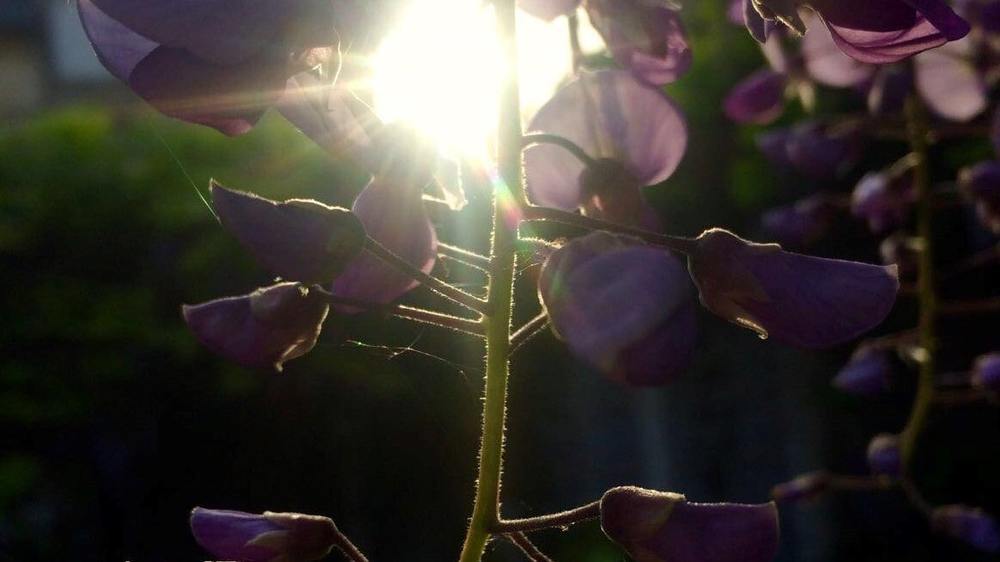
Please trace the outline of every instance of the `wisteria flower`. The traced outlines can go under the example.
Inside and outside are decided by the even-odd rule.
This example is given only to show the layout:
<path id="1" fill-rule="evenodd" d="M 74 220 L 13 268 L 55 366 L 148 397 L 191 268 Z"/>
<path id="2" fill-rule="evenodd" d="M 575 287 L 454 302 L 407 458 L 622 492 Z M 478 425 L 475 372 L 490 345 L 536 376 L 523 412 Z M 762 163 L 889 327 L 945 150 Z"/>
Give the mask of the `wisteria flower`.
<path id="1" fill-rule="evenodd" d="M 314 347 L 329 309 L 325 298 L 294 283 L 283 283 L 259 289 L 247 295 L 224 298 L 196 305 L 182 306 L 182 314 L 190 330 L 201 343 L 212 351 L 236 363 L 251 368 L 271 368 L 281 372 L 284 363 L 307 353 Z"/>
<path id="2" fill-rule="evenodd" d="M 1000 161 L 986 161 L 964 169 L 959 172 L 959 188 L 965 197 L 974 203 L 977 214 L 982 224 L 995 233 L 1000 234 Z"/>
<path id="3" fill-rule="evenodd" d="M 997 520 L 980 509 L 956 504 L 935 507 L 931 516 L 931 524 L 936 531 L 966 543 L 982 551 L 993 553 L 1000 553 L 1000 525 Z"/>
<path id="4" fill-rule="evenodd" d="M 730 321 L 755 331 L 762 337 L 771 337 L 780 342 L 805 348 L 825 348 L 851 340 L 879 324 L 892 309 L 899 286 L 896 268 L 808 256 L 784 251 L 778 244 L 758 244 L 744 240 L 723 229 L 710 229 L 696 239 L 696 248 L 689 258 L 689 270 L 699 290 L 702 304 L 712 312 Z"/>
<path id="5" fill-rule="evenodd" d="M 806 33 L 806 25 L 799 14 L 799 7 L 811 7 L 827 26 L 838 47 L 846 54 L 862 62 L 881 64 L 893 62 L 964 37 L 970 30 L 969 24 L 959 16 L 942 0 L 746 0 L 764 20 L 779 21 L 801 34 Z M 748 19 L 747 27 L 760 27 L 759 23 L 752 24 Z M 760 39 L 757 33 L 751 34 Z"/>
<path id="6" fill-rule="evenodd" d="M 890 376 L 892 372 L 892 361 L 890 352 L 883 348 L 870 345 L 861 345 L 852 355 L 849 361 L 837 374 L 831 382 L 834 387 L 844 392 L 869 397 L 877 396 L 888 389 Z"/>
<path id="7" fill-rule="evenodd" d="M 268 108 L 278 100 L 291 76 L 327 61 L 335 54 L 336 29 L 349 27 L 337 17 L 347 11 L 328 2 L 295 2 L 289 4 L 248 0 L 197 2 L 186 0 L 144 2 L 133 0 L 79 0 L 78 5 L 82 22 L 98 58 L 109 71 L 162 113 L 183 120 L 210 126 L 228 135 L 242 134 L 250 130 Z"/>
<path id="8" fill-rule="evenodd" d="M 884 433 L 875 436 L 870 442 L 866 452 L 868 463 L 873 474 L 895 477 L 900 475 L 902 468 L 902 459 L 900 449 L 899 437 L 892 434 Z"/>
<path id="9" fill-rule="evenodd" d="M 779 538 L 778 513 L 775 504 L 691 503 L 681 494 L 650 490 L 629 486 L 609 489 L 603 496 L 600 503 L 601 526 L 606 535 L 625 549 L 631 557 L 640 562 L 769 562 L 777 553 Z"/>
<path id="10" fill-rule="evenodd" d="M 625 71 L 605 70 L 583 75 L 563 88 L 539 110 L 528 126 L 529 130 L 559 135 L 579 145 L 598 165 L 589 170 L 575 157 L 560 147 L 549 145 L 535 145 L 525 152 L 526 187 L 533 204 L 568 210 L 583 209 L 585 213 L 616 222 L 639 224 L 647 228 L 658 229 L 658 219 L 641 194 L 641 187 L 657 184 L 668 178 L 677 167 L 686 149 L 687 129 L 682 115 L 672 102 L 657 89 L 639 82 Z"/>
<path id="11" fill-rule="evenodd" d="M 663 85 L 675 81 L 690 68 L 692 57 L 685 31 L 677 9 L 662 0 L 518 0 L 518 5 L 526 11 L 538 17 L 548 20 L 575 11 L 582 3 L 594 27 L 603 38 L 612 56 L 619 65 L 630 70 L 637 79 L 653 85 Z"/>
<path id="12" fill-rule="evenodd" d="M 261 515 L 237 511 L 208 509 L 197 507 L 191 513 L 190 524 L 193 535 L 200 545 L 214 555 L 222 559 L 244 562 L 308 562 L 324 558 L 337 544 L 338 530 L 333 521 L 326 517 L 293 513 L 265 512 Z"/>
<path id="13" fill-rule="evenodd" d="M 978 357 L 974 362 L 970 381 L 973 387 L 995 393 L 1000 392 L 1000 352 L 994 352 Z"/>
<path id="14" fill-rule="evenodd" d="M 688 277 L 682 263 L 665 251 L 640 244 L 631 239 L 602 232 L 596 232 L 570 242 L 550 255 L 543 266 L 538 285 L 540 298 L 548 314 L 555 332 L 566 341 L 571 351 L 614 380 L 633 385 L 663 384 L 675 378 L 691 361 L 696 337 L 695 313 Z"/>
<path id="15" fill-rule="evenodd" d="M 835 127 L 812 121 L 805 121 L 791 128 L 770 130 L 758 136 L 756 140 L 757 145 L 764 155 L 776 165 L 791 168 L 802 175 L 819 180 L 834 178 L 846 171 L 857 159 L 865 145 L 866 139 L 859 128 L 850 124 Z"/>
<path id="16" fill-rule="evenodd" d="M 819 193 L 791 204 L 771 209 L 762 214 L 762 224 L 765 230 L 774 237 L 781 244 L 793 247 L 804 247 L 811 244 L 823 236 L 830 227 L 837 214 L 838 207 L 829 195 Z"/>
<path id="17" fill-rule="evenodd" d="M 916 198 L 916 193 L 913 186 L 912 175 L 908 170 L 904 172 L 889 169 L 866 173 L 856 185 L 851 197 L 851 208 L 854 216 L 865 219 L 871 231 L 875 233 L 884 233 L 904 223 Z"/>

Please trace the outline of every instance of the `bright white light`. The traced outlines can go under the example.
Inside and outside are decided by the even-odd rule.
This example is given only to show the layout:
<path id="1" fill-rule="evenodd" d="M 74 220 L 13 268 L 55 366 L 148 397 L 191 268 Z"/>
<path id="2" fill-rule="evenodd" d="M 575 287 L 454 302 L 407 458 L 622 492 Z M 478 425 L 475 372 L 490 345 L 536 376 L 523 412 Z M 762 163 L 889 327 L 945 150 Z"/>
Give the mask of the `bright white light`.
<path id="1" fill-rule="evenodd" d="M 372 61 L 375 110 L 385 122 L 401 121 L 421 130 L 447 151 L 468 156 L 483 154 L 496 129 L 500 85 L 505 78 L 506 69 L 496 35 L 494 15 L 487 2 L 476 0 L 412 0 L 409 8 L 377 50 Z M 548 24 L 519 12 L 518 25 L 520 87 L 524 117 L 528 118 L 551 96 L 555 89 L 571 72 L 571 56 L 565 17 Z M 588 25 L 581 33 L 586 48 L 594 35 Z"/>

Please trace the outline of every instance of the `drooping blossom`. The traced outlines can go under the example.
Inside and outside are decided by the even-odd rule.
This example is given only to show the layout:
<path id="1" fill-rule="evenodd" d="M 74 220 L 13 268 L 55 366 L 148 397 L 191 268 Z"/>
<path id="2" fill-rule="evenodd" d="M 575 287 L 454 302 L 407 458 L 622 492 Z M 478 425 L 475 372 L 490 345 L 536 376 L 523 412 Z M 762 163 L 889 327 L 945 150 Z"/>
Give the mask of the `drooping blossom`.
<path id="1" fill-rule="evenodd" d="M 271 368 L 281 372 L 284 363 L 303 355 L 314 347 L 329 309 L 325 297 L 291 282 L 259 289 L 247 295 L 219 299 L 196 305 L 182 306 L 182 314 L 190 330 L 201 343 L 212 351 L 234 362 L 249 368 Z"/>
<path id="2" fill-rule="evenodd" d="M 874 437 L 870 442 L 866 452 L 868 464 L 873 474 L 894 477 L 899 476 L 902 470 L 902 459 L 900 449 L 899 437 L 893 434 L 883 433 Z"/>
<path id="3" fill-rule="evenodd" d="M 526 189 L 533 204 L 568 210 L 582 209 L 586 214 L 615 222 L 638 224 L 650 229 L 659 229 L 658 218 L 641 193 L 641 187 L 660 183 L 672 174 L 683 156 L 687 141 L 687 129 L 683 117 L 675 105 L 656 88 L 640 83 L 627 72 L 617 69 L 584 74 L 560 90 L 539 110 L 528 126 L 529 131 L 549 133 L 564 137 L 582 148 L 597 164 L 589 170 L 578 159 L 560 147 L 546 144 L 533 146 L 525 152 Z"/>
<path id="4" fill-rule="evenodd" d="M 758 147 L 771 162 L 780 167 L 790 167 L 800 174 L 819 180 L 827 180 L 837 177 L 847 170 L 857 159 L 865 145 L 866 138 L 859 127 L 849 124 L 835 127 L 813 121 L 805 121 L 787 129 L 773 129 L 758 135 L 756 142 Z"/>
<path id="5" fill-rule="evenodd" d="M 272 272 L 287 280 L 312 284 L 330 282 L 362 251 L 367 236 L 360 220 L 348 210 L 330 206 L 311 200 L 294 199 L 283 202 L 276 202 L 249 193 L 230 190 L 212 181 L 211 192 L 214 210 L 225 228 L 233 234 L 256 260 Z"/>
<path id="6" fill-rule="evenodd" d="M 1000 393 L 1000 352 L 993 352 L 978 357 L 973 364 L 972 375 L 970 381 L 973 387 L 993 393 Z"/>
<path id="7" fill-rule="evenodd" d="M 832 381 L 832 385 L 836 388 L 847 393 L 870 397 L 876 396 L 886 391 L 889 385 L 889 379 L 893 369 L 891 356 L 889 351 L 881 347 L 869 345 L 862 345 L 854 352 L 848 362 L 836 375 Z"/>
<path id="8" fill-rule="evenodd" d="M 771 337 L 780 342 L 804 348 L 825 348 L 849 341 L 879 324 L 892 309 L 899 285 L 896 268 L 802 255 L 785 251 L 777 244 L 759 244 L 744 240 L 723 229 L 711 229 L 701 234 L 689 259 L 689 270 L 698 288 L 702 304 L 716 315 L 754 331 L 762 337 Z"/>
<path id="9" fill-rule="evenodd" d="M 977 215 L 984 226 L 995 233 L 1000 234 L 1000 161 L 986 161 L 961 170 L 958 177 L 959 188 L 965 197 L 974 203 Z"/>
<path id="10" fill-rule="evenodd" d="M 603 496 L 600 503 L 601 526 L 606 535 L 625 549 L 633 559 L 643 562 L 769 562 L 776 556 L 779 543 L 778 513 L 775 504 L 691 503 L 681 494 L 650 490 L 629 486 L 609 489 Z"/>
<path id="11" fill-rule="evenodd" d="M 805 34 L 807 26 L 799 14 L 800 7 L 812 8 L 830 31 L 834 41 L 844 53 L 862 62 L 880 64 L 890 63 L 964 37 L 970 30 L 969 24 L 959 16 L 942 0 L 744 0 L 747 4 L 751 4 L 760 18 L 769 21 L 778 21 L 801 34 Z M 754 16 L 748 11 L 747 25 L 754 37 L 760 41 L 761 35 L 753 30 L 761 27 L 763 23 L 750 21 Z"/>
<path id="12" fill-rule="evenodd" d="M 811 500 L 823 494 L 829 489 L 832 476 L 827 471 L 816 471 L 800 475 L 789 481 L 773 486 L 771 494 L 775 502 L 787 503 Z"/>
<path id="13" fill-rule="evenodd" d="M 860 179 L 851 196 L 851 207 L 853 215 L 866 221 L 871 231 L 877 234 L 884 233 L 905 223 L 917 195 L 913 185 L 912 174 L 909 170 L 902 171 L 887 169 L 867 173 Z"/>
<path id="14" fill-rule="evenodd" d="M 762 215 L 762 224 L 765 230 L 783 245 L 800 248 L 810 245 L 826 233 L 836 218 L 838 206 L 829 195 L 821 193 L 806 198 L 789 205 L 774 208 L 767 211 Z"/>
<path id="15" fill-rule="evenodd" d="M 133 0 L 79 0 L 78 5 L 85 31 L 99 59 L 111 74 L 125 82 L 140 96 L 164 114 L 183 120 L 212 127 L 230 136 L 248 132 L 267 109 L 278 100 L 291 76 L 331 60 L 338 40 L 337 29 L 351 28 L 343 18 L 352 12 L 349 3 L 310 2 L 283 3 L 248 0 L 197 2 L 189 0 L 145 2 Z"/>
<path id="16" fill-rule="evenodd" d="M 932 528 L 936 531 L 954 538 L 980 550 L 991 553 L 1000 553 L 1000 525 L 995 518 L 986 513 L 981 509 L 959 504 L 941 506 L 934 508 L 931 517 Z"/>
<path id="17" fill-rule="evenodd" d="M 293 513 L 283 513 L 267 512 L 256 514 L 237 511 L 208 509 L 195 507 L 190 516 L 190 527 L 197 542 L 208 551 L 221 559 L 243 562 L 308 562 L 324 558 L 337 544 L 338 530 L 333 521 L 326 517 Z"/>
<path id="18" fill-rule="evenodd" d="M 603 232 L 596 232 L 573 240 L 552 253 L 545 262 L 538 283 L 540 299 L 549 315 L 554 331 L 567 343 L 570 350 L 613 380 L 634 385 L 663 384 L 675 378 L 691 361 L 696 337 L 695 312 L 688 277 L 682 263 L 665 251 L 643 245 L 632 239 Z"/>
<path id="19" fill-rule="evenodd" d="M 678 9 L 667 2 L 656 0 L 518 0 L 518 5 L 526 11 L 538 17 L 548 20 L 574 11 L 582 4 L 586 10 L 591 22 L 605 42 L 611 55 L 619 65 L 631 71 L 636 78 L 651 85 L 662 85 L 674 82 L 689 69 L 692 59 L 692 55 Z"/>

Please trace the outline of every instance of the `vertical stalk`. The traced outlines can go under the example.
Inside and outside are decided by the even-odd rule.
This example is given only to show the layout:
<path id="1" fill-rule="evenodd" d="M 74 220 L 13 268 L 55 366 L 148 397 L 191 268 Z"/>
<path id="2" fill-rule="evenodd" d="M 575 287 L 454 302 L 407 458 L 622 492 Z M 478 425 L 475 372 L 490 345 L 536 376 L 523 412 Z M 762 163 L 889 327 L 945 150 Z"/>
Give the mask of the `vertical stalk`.
<path id="1" fill-rule="evenodd" d="M 911 96 L 906 103 L 907 126 L 911 150 L 917 160 L 913 170 L 915 187 L 917 194 L 917 235 L 921 243 L 921 250 L 918 255 L 918 303 L 919 309 L 918 336 L 921 349 L 916 395 L 909 419 L 901 434 L 901 443 L 904 471 L 909 470 L 919 436 L 925 425 L 932 406 L 935 391 L 934 374 L 937 343 L 935 320 L 937 305 L 933 240 L 933 195 L 931 191 L 928 163 L 928 130 L 926 113 L 921 103 L 915 96 Z"/>
<path id="2" fill-rule="evenodd" d="M 522 187 L 520 100 L 518 91 L 515 13 L 515 0 L 494 0 L 497 33 L 506 66 L 505 78 L 501 86 L 497 150 L 499 179 L 494 186 L 493 201 L 493 227 L 490 260 L 489 315 L 485 318 L 486 346 L 486 366 L 482 432 L 479 456 L 479 466 L 474 507 L 459 562 L 479 562 L 494 528 L 501 518 L 499 514 L 503 448 L 504 442 L 510 330 L 515 262 L 516 223 L 512 220 L 524 199 Z"/>

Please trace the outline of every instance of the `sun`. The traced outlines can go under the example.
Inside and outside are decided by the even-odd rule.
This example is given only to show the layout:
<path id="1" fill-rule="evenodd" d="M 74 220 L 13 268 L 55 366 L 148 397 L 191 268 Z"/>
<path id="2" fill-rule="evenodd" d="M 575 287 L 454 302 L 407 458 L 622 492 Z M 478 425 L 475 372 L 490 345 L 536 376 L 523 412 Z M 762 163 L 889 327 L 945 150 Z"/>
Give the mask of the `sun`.
<path id="1" fill-rule="evenodd" d="M 480 0 L 412 0 L 371 59 L 373 98 L 376 113 L 386 122 L 402 122 L 419 130 L 438 143 L 443 150 L 458 156 L 482 155 L 489 152 L 490 141 L 496 129 L 499 89 L 509 70 L 502 55 L 495 29 L 494 15 L 490 3 Z M 571 55 L 565 21 L 543 22 L 519 12 L 518 27 L 520 89 L 525 119 L 530 116 L 571 72 Z M 593 34 L 584 29 L 584 38 Z"/>

